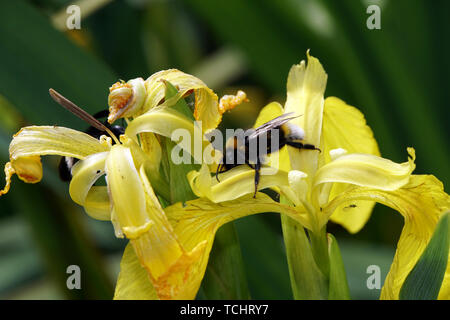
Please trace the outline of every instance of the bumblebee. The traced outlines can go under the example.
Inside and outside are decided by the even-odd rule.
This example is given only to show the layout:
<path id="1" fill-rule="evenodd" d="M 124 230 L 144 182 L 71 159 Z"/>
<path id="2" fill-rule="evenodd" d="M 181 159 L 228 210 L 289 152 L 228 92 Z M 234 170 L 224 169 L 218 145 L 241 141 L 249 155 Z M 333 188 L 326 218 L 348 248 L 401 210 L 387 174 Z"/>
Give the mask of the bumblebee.
<path id="1" fill-rule="evenodd" d="M 71 181 L 72 177 L 71 171 L 73 166 L 79 161 L 79 159 L 65 156 L 61 158 L 58 168 L 60 179 L 63 181 Z M 104 135 L 110 135 L 103 130 L 100 130 L 93 126 L 91 126 L 86 130 L 84 132 L 97 139 Z M 110 126 L 105 120 L 104 124 L 114 135 L 119 136 L 125 132 L 125 130 L 122 126 L 116 125 Z M 110 112 L 106 109 L 99 112 L 93 115 L 94 119 L 99 119 L 106 118 Z M 111 142 L 114 144 L 114 140 Z"/>
<path id="2" fill-rule="evenodd" d="M 299 149 L 316 150 L 320 152 L 319 148 L 311 144 L 304 143 L 304 130 L 298 126 L 288 122 L 296 117 L 293 112 L 284 114 L 266 123 L 255 129 L 248 129 L 243 135 L 236 134 L 227 141 L 224 155 L 217 168 L 216 173 L 216 178 L 219 183 L 219 174 L 227 171 L 239 165 L 248 165 L 251 169 L 255 170 L 255 177 L 254 182 L 255 186 L 254 197 L 256 197 L 257 190 L 260 178 L 260 171 L 264 158 L 274 152 L 278 151 L 286 145 Z"/>

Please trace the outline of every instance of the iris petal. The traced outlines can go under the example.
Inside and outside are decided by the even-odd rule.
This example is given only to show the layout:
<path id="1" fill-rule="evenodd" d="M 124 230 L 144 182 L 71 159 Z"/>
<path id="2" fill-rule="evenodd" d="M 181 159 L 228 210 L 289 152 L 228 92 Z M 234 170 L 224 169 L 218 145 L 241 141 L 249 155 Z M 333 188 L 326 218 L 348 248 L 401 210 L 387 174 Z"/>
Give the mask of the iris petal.
<path id="1" fill-rule="evenodd" d="M 126 130 L 125 134 L 130 137 L 134 137 L 138 134 L 144 132 L 151 132 L 170 138 L 172 137 L 172 133 L 177 130 L 185 130 L 186 136 L 183 135 L 178 142 L 178 145 L 192 156 L 198 163 L 202 163 L 202 152 L 197 152 L 196 153 L 195 144 L 198 143 L 202 145 L 200 151 L 210 144 L 204 139 L 201 130 L 201 129 L 194 125 L 194 123 L 176 111 L 168 108 L 158 108 L 152 110 L 130 122 Z M 199 137 L 199 141 L 195 141 L 195 137 Z"/>
<path id="2" fill-rule="evenodd" d="M 400 289 L 405 279 L 421 255 L 429 241 L 441 214 L 448 210 L 450 203 L 449 195 L 444 192 L 442 183 L 432 175 L 412 175 L 409 182 L 401 188 L 393 191 L 360 187 L 356 187 L 338 196 L 324 208 L 324 213 L 329 216 L 337 207 L 351 203 L 356 200 L 363 200 L 376 201 L 392 208 L 402 214 L 405 223 L 398 243 L 395 257 L 381 293 L 381 299 L 398 299 Z M 447 271 L 441 288 L 439 298 L 444 299 L 450 297 L 450 262 L 447 266 Z"/>
<path id="3" fill-rule="evenodd" d="M 128 244 L 124 252 L 120 265 L 120 271 L 115 289 L 114 298 L 116 300 L 154 300 L 158 299 L 156 291 L 150 281 L 147 271 L 141 264 L 135 253 L 132 245 Z"/>
<path id="4" fill-rule="evenodd" d="M 320 161 L 323 165 L 331 161 L 329 154 L 330 151 L 337 148 L 344 148 L 349 153 L 362 153 L 380 156 L 378 146 L 371 129 L 366 123 L 364 116 L 358 109 L 348 105 L 343 101 L 335 97 L 329 97 L 325 99 L 322 138 L 323 151 L 320 156 Z M 333 222 L 338 223 L 345 227 L 350 233 L 356 233 L 362 228 L 369 218 L 375 203 L 370 201 L 356 201 L 350 206 L 344 206 L 335 210 L 331 218 Z M 340 194 L 353 187 L 351 184 L 338 183 L 340 184 L 333 184 L 329 197 L 331 199 Z"/>
<path id="5" fill-rule="evenodd" d="M 149 110 L 158 106 L 165 96 L 165 85 L 163 80 L 168 81 L 178 89 L 178 94 L 163 103 L 162 106 L 170 106 L 175 104 L 178 100 L 191 91 L 194 91 L 195 97 L 195 105 L 194 116 L 196 120 L 202 121 L 202 128 L 205 133 L 217 127 L 221 120 L 223 111 L 219 109 L 219 104 L 217 95 L 210 89 L 199 79 L 191 75 L 187 74 L 175 69 L 171 69 L 156 73 L 146 80 L 147 97 L 144 108 Z"/>
<path id="6" fill-rule="evenodd" d="M 198 172 L 192 170 L 188 175 L 188 180 L 194 193 L 200 197 L 205 197 L 216 203 L 226 201 L 233 200 L 250 193 L 254 194 L 255 182 L 255 170 L 245 165 L 238 166 L 219 175 L 220 182 L 211 176 L 210 171 L 205 163 Z M 261 174 L 258 186 L 258 190 L 275 186 L 289 186 L 288 173 L 271 167 L 263 167 L 260 172 Z"/>
<path id="7" fill-rule="evenodd" d="M 387 159 L 372 155 L 366 154 L 345 154 L 340 156 L 336 159 L 320 168 L 317 172 L 314 178 L 314 182 L 315 192 L 318 192 L 316 199 L 321 198 L 324 204 L 327 197 L 320 195 L 320 191 L 329 189 L 323 184 L 332 183 L 344 183 L 390 191 L 397 189 L 408 183 L 411 174 L 415 167 L 414 161 L 415 157 L 414 149 L 408 147 L 409 157 L 408 161 L 400 164 Z"/>
<path id="8" fill-rule="evenodd" d="M 305 143 L 312 144 L 319 147 L 321 143 L 322 119 L 323 115 L 324 95 L 327 79 L 327 75 L 324 70 L 318 59 L 313 57 L 308 54 L 308 65 L 303 61 L 299 64 L 292 67 L 289 73 L 287 83 L 287 100 L 285 106 L 285 113 L 292 112 L 301 117 L 291 120 L 291 122 L 300 126 L 305 132 Z M 305 172 L 308 176 L 309 182 L 318 166 L 318 151 L 300 150 L 293 148 L 288 148 L 292 169 L 299 170 Z"/>
<path id="9" fill-rule="evenodd" d="M 0 191 L 0 195 L 7 193 L 9 191 L 12 175 L 17 174 L 20 179 L 27 183 L 35 183 L 40 181 L 42 177 L 42 165 L 40 159 L 40 155 L 57 155 L 73 157 L 83 159 L 93 153 L 107 151 L 109 147 L 108 143 L 103 143 L 87 134 L 68 128 L 52 126 L 31 126 L 22 128 L 19 132 L 15 134 L 9 148 L 10 156 L 10 161 L 5 165 L 6 185 L 4 189 Z"/>
<path id="10" fill-rule="evenodd" d="M 91 154 L 99 152 L 107 151 L 108 147 L 104 144 L 100 143 L 100 141 L 85 133 L 68 128 L 51 126 L 32 126 L 22 128 L 14 137 L 10 145 L 10 158 L 15 159 L 26 156 L 39 155 L 58 155 L 78 158 L 83 159 Z"/>
<path id="11" fill-rule="evenodd" d="M 72 178 L 69 187 L 69 193 L 73 201 L 84 207 L 86 212 L 93 218 L 101 220 L 110 220 L 111 216 L 110 211 L 110 207 L 109 196 L 108 198 L 106 187 L 92 187 L 97 180 L 103 175 L 105 174 L 105 162 L 109 152 L 102 152 L 100 153 L 93 154 L 76 163 L 72 170 Z"/>

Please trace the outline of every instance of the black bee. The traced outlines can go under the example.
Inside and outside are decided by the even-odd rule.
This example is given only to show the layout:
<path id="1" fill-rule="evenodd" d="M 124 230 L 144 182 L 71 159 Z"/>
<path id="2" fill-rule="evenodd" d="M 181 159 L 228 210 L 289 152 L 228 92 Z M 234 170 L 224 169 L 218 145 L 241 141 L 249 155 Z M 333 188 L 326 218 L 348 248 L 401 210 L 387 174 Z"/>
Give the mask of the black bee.
<path id="1" fill-rule="evenodd" d="M 106 118 L 108 115 L 108 110 L 103 110 L 97 113 L 93 116 L 88 113 L 53 89 L 49 89 L 50 96 L 60 105 L 91 125 L 85 132 L 90 135 L 96 138 L 100 138 L 100 136 L 105 134 L 111 136 L 119 136 L 124 133 L 124 128 L 116 125 L 111 126 L 106 122 L 102 123 L 96 119 Z M 79 160 L 71 157 L 62 157 L 59 164 L 59 172 L 60 178 L 64 181 L 69 181 L 72 179 L 71 170 L 73 165 Z M 115 143 L 116 139 L 113 139 L 113 143 Z"/>
<path id="2" fill-rule="evenodd" d="M 242 135 L 236 134 L 227 141 L 223 157 L 216 170 L 216 179 L 220 182 L 218 177 L 219 173 L 225 172 L 239 165 L 244 164 L 255 170 L 255 188 L 254 197 L 256 197 L 260 176 L 260 170 L 265 156 L 277 151 L 287 145 L 299 149 L 316 150 L 321 151 L 315 145 L 303 143 L 304 137 L 304 130 L 296 125 L 287 122 L 298 116 L 291 116 L 295 113 L 286 113 L 266 123 L 255 129 L 249 129 Z"/>
<path id="3" fill-rule="evenodd" d="M 61 158 L 58 168 L 59 172 L 60 179 L 63 181 L 71 181 L 72 177 L 71 171 L 73 166 L 79 161 L 79 159 L 65 156 Z M 110 135 L 103 130 L 100 130 L 93 126 L 91 126 L 84 132 L 97 139 L 104 135 Z M 125 132 L 125 130 L 122 126 L 116 125 L 109 125 L 106 120 L 103 124 L 111 131 L 114 135 L 119 136 Z M 94 119 L 100 119 L 108 117 L 109 111 L 107 110 L 103 110 L 93 115 Z M 114 139 L 111 143 L 115 144 Z"/>

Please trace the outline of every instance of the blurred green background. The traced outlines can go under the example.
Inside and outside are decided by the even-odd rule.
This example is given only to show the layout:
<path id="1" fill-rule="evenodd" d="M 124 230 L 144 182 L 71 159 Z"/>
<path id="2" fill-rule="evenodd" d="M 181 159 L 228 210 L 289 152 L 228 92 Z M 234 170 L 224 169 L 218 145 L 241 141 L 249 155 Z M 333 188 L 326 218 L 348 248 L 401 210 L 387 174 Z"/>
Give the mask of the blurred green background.
<path id="1" fill-rule="evenodd" d="M 144 78 L 161 69 L 177 68 L 199 77 L 220 95 L 243 88 L 252 100 L 227 114 L 221 127 L 248 127 L 252 124 L 260 108 L 273 99 L 284 103 L 286 78 L 291 65 L 305 58 L 307 48 L 320 60 L 329 75 L 326 96 L 335 95 L 362 110 L 374 132 L 383 156 L 401 162 L 406 160 L 406 146 L 414 146 L 417 153 L 417 173 L 433 173 L 446 185 L 450 180 L 448 130 L 450 91 L 448 87 L 449 59 L 450 1 L 400 0 L 368 1 L 352 0 L 233 0 L 221 1 L 199 0 L 94 0 L 82 1 L 50 0 L 0 0 L 0 166 L 7 162 L 9 144 L 12 134 L 25 125 L 59 125 L 84 130 L 85 124 L 55 104 L 47 93 L 51 86 L 91 113 L 107 108 L 108 87 L 119 79 Z M 68 185 L 59 181 L 57 171 L 58 157 L 46 157 L 44 161 L 44 180 L 36 185 L 27 185 L 14 178 L 11 193 L 0 198 L 0 299 L 111 299 L 125 242 L 114 237 L 111 223 L 90 220 L 69 198 Z M 268 214 L 245 218 L 236 222 L 252 297 L 263 299 L 292 299 L 278 214 Z M 340 244 L 353 299 L 377 299 L 381 290 L 369 290 L 366 285 L 368 265 L 380 265 L 383 280 L 388 272 L 402 225 L 401 215 L 378 204 L 367 226 L 358 235 L 350 235 L 339 226 L 330 224 L 328 230 L 334 234 Z M 81 6 L 81 29 L 68 31 L 65 25 L 68 15 L 65 10 L 71 3 Z M 82 269 L 82 290 L 68 290 L 66 268 L 74 263 Z M 367 6 L 375 3 L 381 7 L 381 31 L 366 28 Z"/>

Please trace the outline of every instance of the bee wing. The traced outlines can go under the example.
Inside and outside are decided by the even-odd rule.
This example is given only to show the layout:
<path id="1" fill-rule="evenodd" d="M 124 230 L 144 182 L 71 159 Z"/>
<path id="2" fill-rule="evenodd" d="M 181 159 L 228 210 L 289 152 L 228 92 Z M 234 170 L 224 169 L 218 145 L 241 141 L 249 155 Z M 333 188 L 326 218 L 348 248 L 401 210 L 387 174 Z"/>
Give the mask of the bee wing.
<path id="1" fill-rule="evenodd" d="M 256 138 L 260 135 L 264 133 L 269 131 L 274 128 L 280 126 L 289 121 L 298 117 L 300 116 L 291 116 L 295 113 L 294 112 L 290 112 L 282 115 L 271 120 L 265 123 L 259 127 L 255 129 L 254 130 L 248 137 L 248 140 Z"/>

